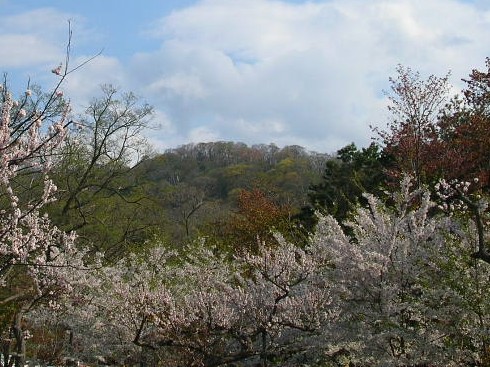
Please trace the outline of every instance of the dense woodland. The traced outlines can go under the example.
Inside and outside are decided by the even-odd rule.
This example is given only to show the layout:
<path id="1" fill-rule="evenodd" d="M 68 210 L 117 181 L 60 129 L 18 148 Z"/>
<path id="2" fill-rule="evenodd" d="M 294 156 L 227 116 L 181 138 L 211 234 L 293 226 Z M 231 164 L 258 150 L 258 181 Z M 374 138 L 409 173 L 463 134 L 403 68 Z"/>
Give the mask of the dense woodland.
<path id="1" fill-rule="evenodd" d="M 385 128 L 373 128 L 373 143 L 365 148 L 350 144 L 332 154 L 310 152 L 299 146 L 253 145 L 231 142 L 189 144 L 156 154 L 143 138 L 152 125 L 152 107 L 130 94 L 105 85 L 82 114 L 74 114 L 61 90 L 72 71 L 67 63 L 51 71 L 59 84 L 50 92 L 28 84 L 23 95 L 12 97 L 6 77 L 1 88 L 0 155 L 0 366 L 22 366 L 27 362 L 52 366 L 79 362 L 88 365 L 205 366 L 490 366 L 490 299 L 487 289 L 490 272 L 489 232 L 490 138 L 490 59 L 486 59 L 486 71 L 472 70 L 459 96 L 449 96 L 448 76 L 423 78 L 409 68 L 400 65 L 388 91 L 391 119 Z"/>

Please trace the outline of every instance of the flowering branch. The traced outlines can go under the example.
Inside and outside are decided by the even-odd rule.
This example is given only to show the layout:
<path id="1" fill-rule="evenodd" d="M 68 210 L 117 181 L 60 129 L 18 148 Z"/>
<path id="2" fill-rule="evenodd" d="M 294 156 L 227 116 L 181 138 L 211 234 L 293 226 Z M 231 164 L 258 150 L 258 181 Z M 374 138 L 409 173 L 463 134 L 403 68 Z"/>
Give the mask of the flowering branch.
<path id="1" fill-rule="evenodd" d="M 471 214 L 477 230 L 478 246 L 477 251 L 472 254 L 473 258 L 479 259 L 486 263 L 490 264 L 490 253 L 488 250 L 488 245 L 485 239 L 485 228 L 482 214 L 489 204 L 478 196 L 476 200 L 472 199 L 470 195 L 471 182 L 462 182 L 454 181 L 449 183 L 442 179 L 436 186 L 436 190 L 437 194 L 445 203 L 441 207 L 451 212 L 457 209 L 464 211 L 468 210 Z M 478 184 L 478 179 L 474 179 L 474 183 Z M 452 205 L 448 206 L 445 202 L 450 202 Z"/>

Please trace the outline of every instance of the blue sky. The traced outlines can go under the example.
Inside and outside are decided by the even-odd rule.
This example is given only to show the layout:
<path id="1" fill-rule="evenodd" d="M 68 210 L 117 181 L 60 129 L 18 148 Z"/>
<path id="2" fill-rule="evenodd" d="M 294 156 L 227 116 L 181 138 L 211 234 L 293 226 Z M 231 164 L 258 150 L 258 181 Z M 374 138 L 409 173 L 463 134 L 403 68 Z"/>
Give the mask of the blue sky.
<path id="1" fill-rule="evenodd" d="M 69 19 L 73 29 L 73 63 L 80 62 L 102 50 L 102 54 L 84 68 L 71 75 L 64 88 L 76 109 L 80 109 L 99 94 L 101 84 L 111 83 L 126 91 L 132 91 L 156 107 L 155 122 L 162 127 L 149 135 L 149 140 L 159 150 L 190 142 L 228 140 L 256 143 L 297 144 L 316 151 L 331 152 L 351 142 L 366 146 L 372 135 L 369 125 L 383 126 L 389 117 L 386 110 L 387 101 L 381 90 L 389 88 L 388 78 L 393 75 L 397 64 L 409 66 L 425 75 L 443 75 L 451 69 L 455 93 L 462 87 L 460 79 L 466 77 L 473 68 L 483 68 L 485 57 L 490 56 L 490 2 L 481 0 L 330 0 L 326 1 L 276 0 L 51 0 L 0 0 L 0 72 L 7 72 L 14 88 L 21 90 L 28 78 L 48 88 L 53 79 L 49 71 L 63 60 Z"/>

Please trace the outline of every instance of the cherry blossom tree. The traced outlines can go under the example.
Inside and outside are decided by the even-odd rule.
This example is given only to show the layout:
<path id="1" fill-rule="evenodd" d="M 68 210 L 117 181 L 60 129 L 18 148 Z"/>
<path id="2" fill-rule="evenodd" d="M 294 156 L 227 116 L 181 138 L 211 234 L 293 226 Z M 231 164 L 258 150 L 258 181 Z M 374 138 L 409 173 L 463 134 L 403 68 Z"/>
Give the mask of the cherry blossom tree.
<path id="1" fill-rule="evenodd" d="M 92 275 L 90 291 L 76 303 L 64 302 L 59 312 L 39 312 L 39 320 L 65 325 L 74 332 L 71 353 L 89 362 L 98 355 L 116 363 L 158 362 L 168 366 L 216 366 L 239 362 L 256 363 L 264 366 L 292 364 L 317 352 L 313 341 L 327 323 L 335 319 L 338 311 L 331 302 L 330 288 L 322 274 L 328 266 L 326 259 L 279 239 L 280 245 L 275 249 L 261 245 L 259 253 L 247 255 L 232 262 L 206 247 L 204 243 L 196 245 L 185 256 L 157 247 L 144 256 L 133 255 L 113 266 L 100 268 Z"/>
<path id="2" fill-rule="evenodd" d="M 74 247 L 75 234 L 62 232 L 51 222 L 44 210 L 46 205 L 56 200 L 56 187 L 50 177 L 50 173 L 57 161 L 57 156 L 67 135 L 70 122 L 70 105 L 63 97 L 62 85 L 67 76 L 82 65 L 69 70 L 70 40 L 68 41 L 66 62 L 51 70 L 56 79 L 54 88 L 48 93 L 42 93 L 40 89 L 28 83 L 25 92 L 18 98 L 14 98 L 9 89 L 6 76 L 0 88 L 0 237 L 0 307 L 2 311 L 2 327 L 0 331 L 3 345 L 1 365 L 11 365 L 14 361 L 16 366 L 22 365 L 25 358 L 25 340 L 29 334 L 25 327 L 25 318 L 27 313 L 43 303 L 55 308 L 57 296 L 70 291 L 71 286 L 66 269 L 83 267 L 82 252 Z"/>
<path id="3" fill-rule="evenodd" d="M 32 92 L 29 88 L 19 100 L 14 99 L 4 82 L 2 89 L 0 132 L 0 191 L 2 202 L 0 224 L 0 285 L 2 289 L 0 304 L 5 305 L 15 302 L 11 333 L 16 342 L 17 356 L 23 355 L 23 331 L 20 326 L 23 314 L 43 295 L 44 290 L 53 286 L 57 279 L 47 266 L 58 264 L 62 252 L 69 251 L 73 243 L 73 237 L 58 230 L 41 211 L 46 204 L 53 200 L 56 189 L 48 175 L 53 163 L 52 158 L 65 136 L 70 109 L 56 89 L 49 96 L 47 101 L 40 109 L 40 102 L 33 100 Z M 16 364 L 20 364 L 21 358 L 17 358 Z M 30 195 L 37 191 L 40 195 Z M 52 120 L 56 113 L 58 119 Z"/>
<path id="4" fill-rule="evenodd" d="M 374 129 L 377 133 L 386 153 L 393 158 L 395 164 L 391 167 L 391 174 L 398 180 L 406 173 L 414 176 L 419 186 L 423 183 L 427 183 L 438 171 L 433 157 L 441 154 L 438 142 L 438 116 L 447 101 L 450 87 L 448 82 L 449 73 L 442 77 L 430 76 L 424 80 L 419 73 L 414 71 L 410 68 L 398 65 L 396 78 L 390 78 L 391 91 L 386 93 L 389 99 L 388 111 L 392 114 L 392 120 L 388 123 L 387 130 Z"/>
<path id="5" fill-rule="evenodd" d="M 322 217 L 313 241 L 322 244 L 320 248 L 328 247 L 334 271 L 329 275 L 335 286 L 334 302 L 338 300 L 341 311 L 338 327 L 346 346 L 361 364 L 378 365 L 428 365 L 435 362 L 443 364 L 481 363 L 486 357 L 489 325 L 486 315 L 490 306 L 482 288 L 490 273 L 488 267 L 471 260 L 471 252 L 477 237 L 477 232 L 471 222 L 459 222 L 453 217 L 433 214 L 436 204 L 431 201 L 429 193 L 421 189 L 411 190 L 411 181 L 407 178 L 402 182 L 401 191 L 393 196 L 393 206 L 388 207 L 373 196 L 367 195 L 369 205 L 368 209 L 360 208 L 349 225 L 353 231 L 353 237 L 347 237 L 333 217 Z"/>

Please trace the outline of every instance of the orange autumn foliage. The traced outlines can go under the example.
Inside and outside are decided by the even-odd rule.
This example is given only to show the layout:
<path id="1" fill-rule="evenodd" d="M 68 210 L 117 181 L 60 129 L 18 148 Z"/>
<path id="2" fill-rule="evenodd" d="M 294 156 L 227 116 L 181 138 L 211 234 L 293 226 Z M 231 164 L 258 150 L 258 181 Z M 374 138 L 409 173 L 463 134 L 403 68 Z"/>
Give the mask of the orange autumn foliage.
<path id="1" fill-rule="evenodd" d="M 231 217 L 228 223 L 228 231 L 233 241 L 233 245 L 239 253 L 243 249 L 253 249 L 257 248 L 259 242 L 263 242 L 269 245 L 274 245 L 276 241 L 273 234 L 273 230 L 281 231 L 286 229 L 288 224 L 291 212 L 291 208 L 285 205 L 278 204 L 259 189 L 254 189 L 250 191 L 246 190 L 240 190 L 237 200 L 238 208 L 237 213 Z"/>

